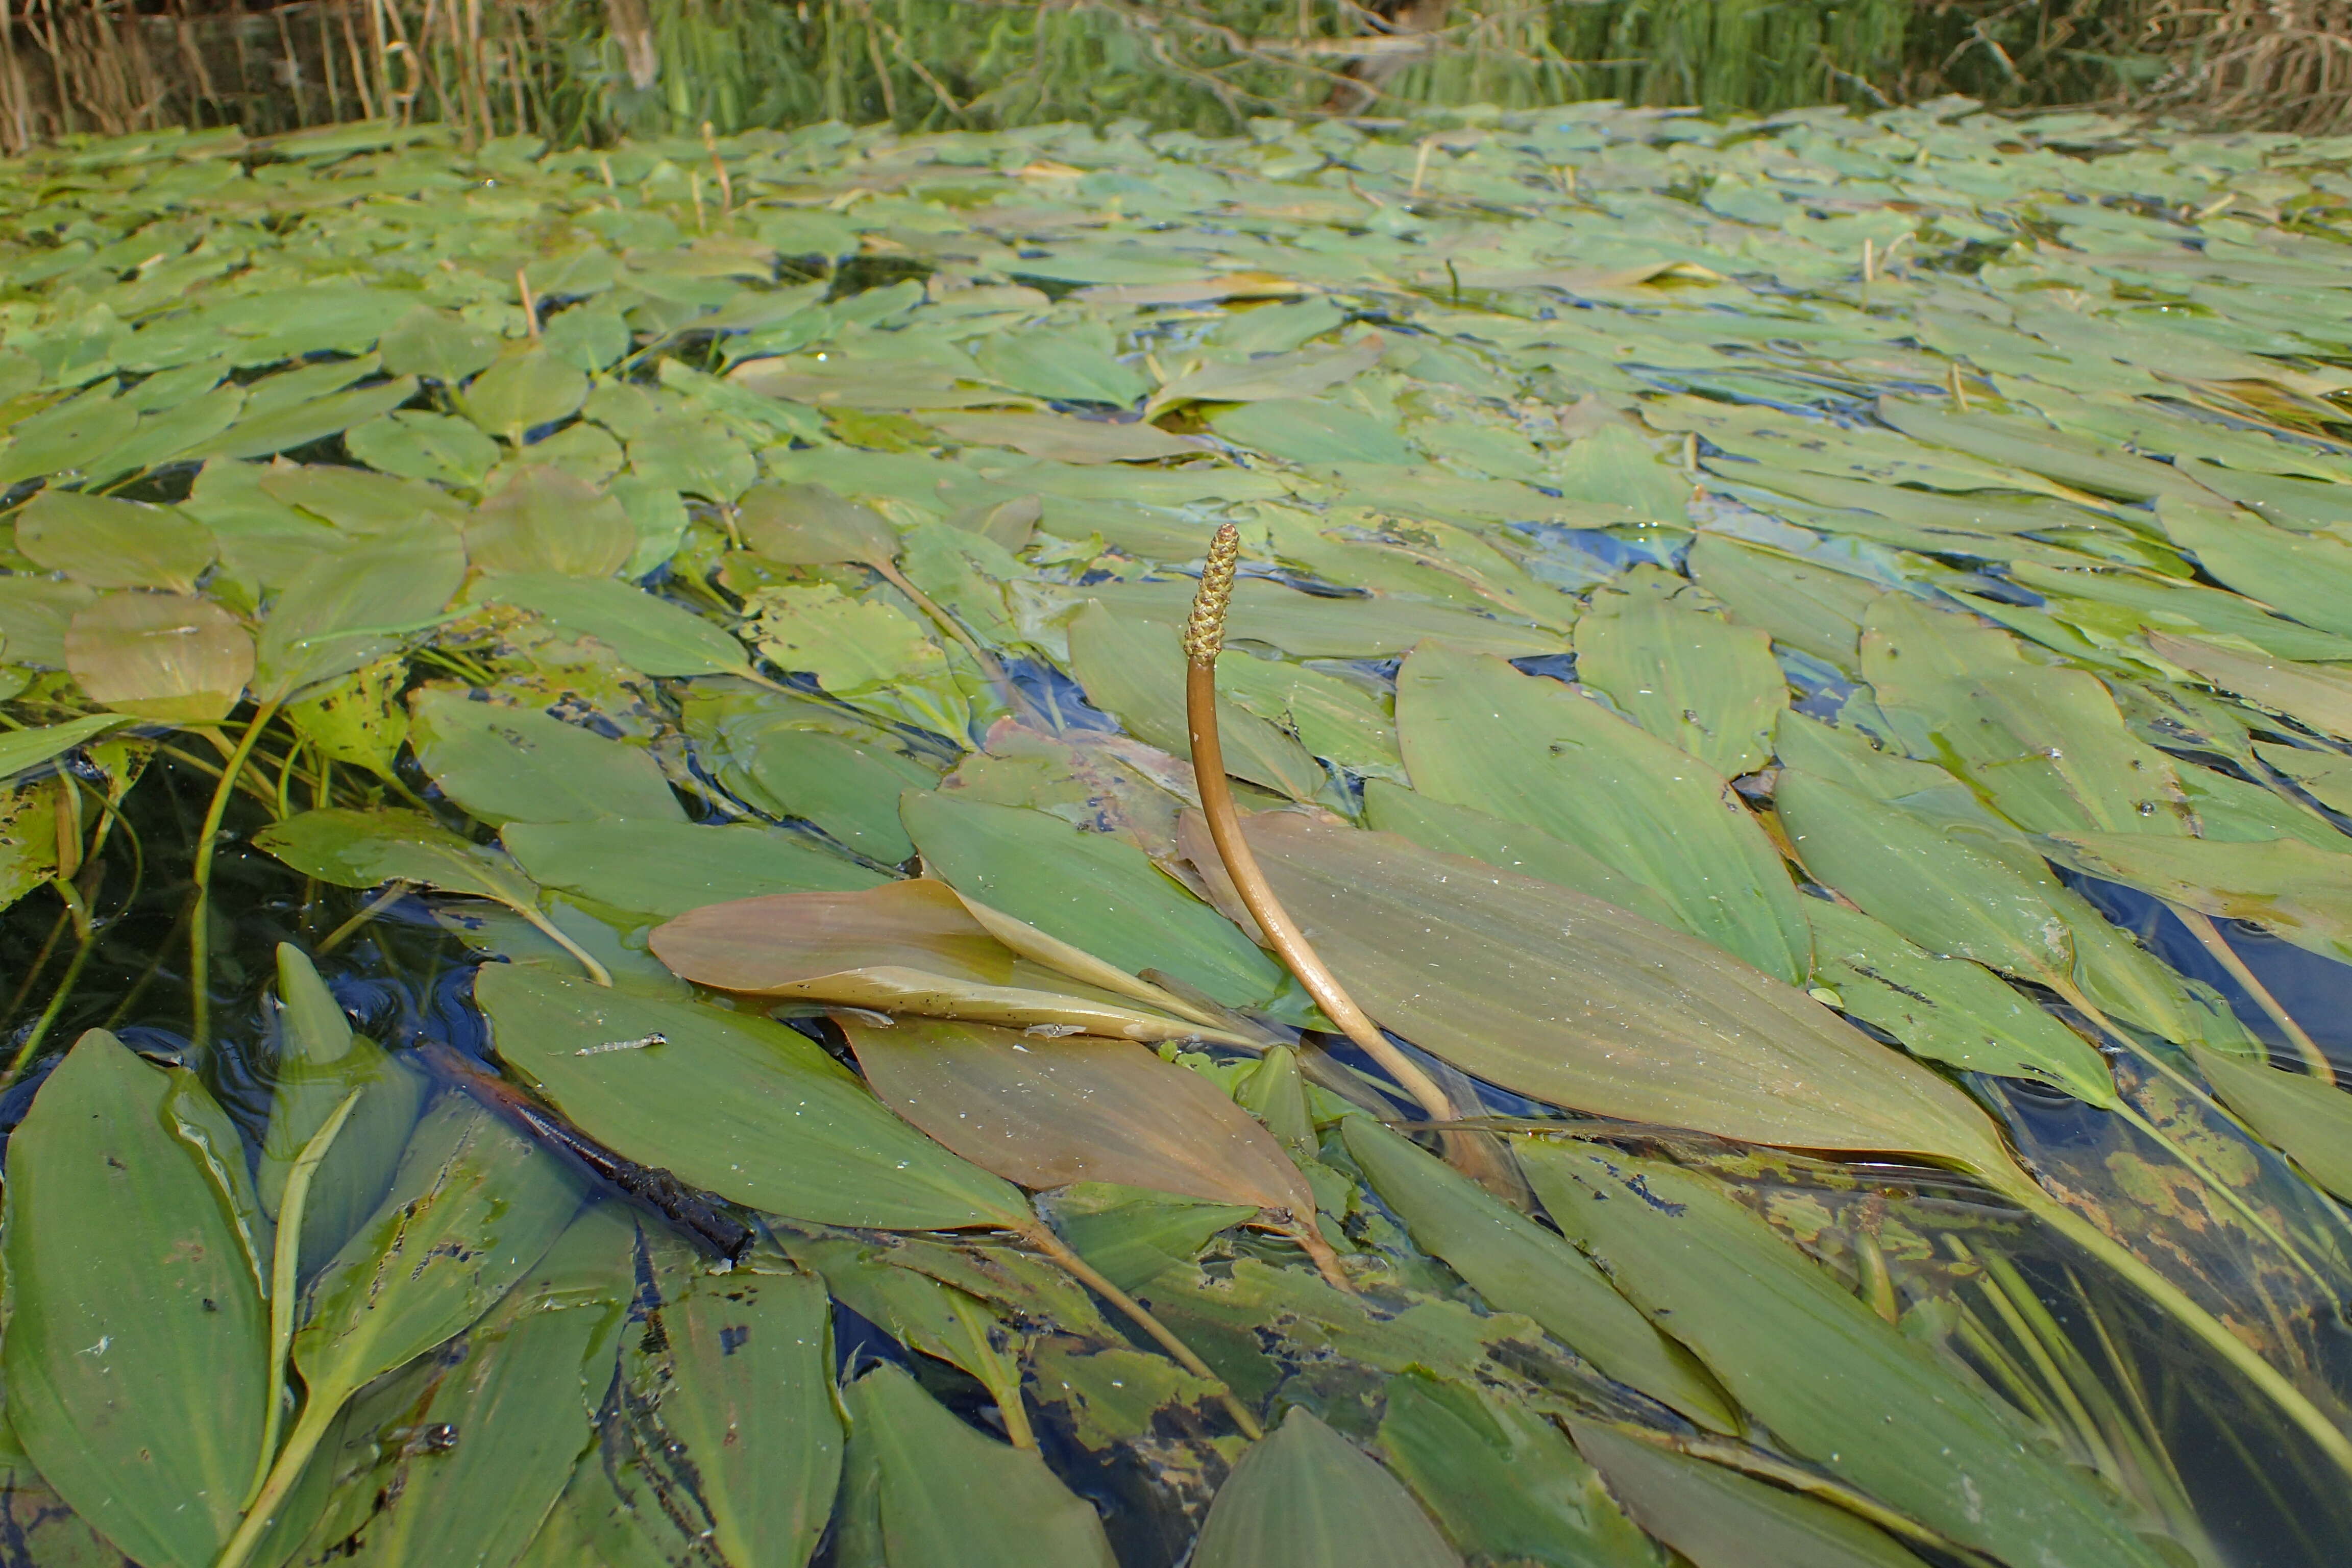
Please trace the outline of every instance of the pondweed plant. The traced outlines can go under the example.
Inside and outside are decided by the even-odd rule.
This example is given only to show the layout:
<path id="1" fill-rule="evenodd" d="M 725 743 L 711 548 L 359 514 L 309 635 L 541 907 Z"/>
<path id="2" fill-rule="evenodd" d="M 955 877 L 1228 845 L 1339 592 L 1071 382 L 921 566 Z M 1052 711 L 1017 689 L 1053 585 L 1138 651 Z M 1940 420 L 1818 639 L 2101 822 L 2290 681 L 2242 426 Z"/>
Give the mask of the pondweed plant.
<path id="1" fill-rule="evenodd" d="M 0 963 L 9 978 L 0 1506 L 32 1561 L 182 1564 L 828 1563 L 870 1568 L 1534 1563 L 1562 1568 L 2332 1563 L 2346 1535 L 2347 1039 L 2328 1005 L 2352 949 L 2352 312 L 2341 296 L 2347 144 L 2153 134 L 2079 115 L 2022 124 L 1945 106 L 1731 123 L 1606 106 L 1468 116 L 1438 136 L 1264 120 L 1232 138 L 1139 128 L 693 133 L 578 151 L 386 121 L 278 139 L 141 134 L 6 167 L 0 344 Z"/>

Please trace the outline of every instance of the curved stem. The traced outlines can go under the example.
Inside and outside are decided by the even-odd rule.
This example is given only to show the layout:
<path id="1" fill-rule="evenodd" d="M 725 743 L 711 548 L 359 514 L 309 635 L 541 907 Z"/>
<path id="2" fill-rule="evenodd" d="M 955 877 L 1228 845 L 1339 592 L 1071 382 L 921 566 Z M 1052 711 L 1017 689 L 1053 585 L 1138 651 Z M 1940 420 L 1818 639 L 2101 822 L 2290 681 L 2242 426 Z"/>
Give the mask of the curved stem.
<path id="1" fill-rule="evenodd" d="M 264 1435 L 244 1506 L 250 1510 L 268 1478 L 283 1415 L 286 1364 L 293 1333 L 299 1258 L 299 1240 L 311 1180 L 363 1090 L 356 1089 L 345 1096 L 317 1131 L 305 1143 L 289 1173 L 277 1218 L 269 1304 L 270 1322 L 268 1403 Z"/>
<path id="2" fill-rule="evenodd" d="M 979 643 L 962 625 L 904 575 L 895 563 L 878 555 L 867 563 L 894 588 L 903 595 L 970 655 L 983 675 L 993 685 L 1010 710 L 1026 723 L 1036 725 L 1039 719 L 1033 705 L 1013 685 L 1007 672 L 994 655 Z"/>
<path id="3" fill-rule="evenodd" d="M 593 984 L 609 988 L 614 984 L 609 971 L 536 908 L 523 902 L 514 902 L 509 906 L 582 963 Z"/>
<path id="4" fill-rule="evenodd" d="M 1244 1435 L 1254 1441 L 1263 1436 L 1263 1427 L 1218 1375 L 1195 1352 L 1144 1307 L 1097 1270 L 1043 1223 L 1016 1233 L 1021 1241 L 1046 1257 L 1120 1310 L 1191 1373 L 1215 1385 L 1220 1402 Z"/>
<path id="5" fill-rule="evenodd" d="M 68 966 L 31 1032 L 0 1071 L 0 1081 L 13 1079 L 23 1064 L 35 1058 L 42 1043 L 70 995 L 94 946 L 95 931 L 86 931 L 80 939 Z"/>
<path id="6" fill-rule="evenodd" d="M 414 891 L 416 884 L 395 878 L 383 890 L 331 932 L 315 949 L 314 956 L 322 957 L 331 952 L 355 931 L 376 918 L 382 911 Z"/>
<path id="7" fill-rule="evenodd" d="M 2313 1076 L 2323 1082 L 2334 1082 L 2335 1073 L 2329 1060 L 2296 1020 L 2281 1005 L 2202 911 L 2174 905 L 2173 912 L 2281 1030 Z"/>
<path id="8" fill-rule="evenodd" d="M 2352 1477 L 2352 1438 L 2285 1376 L 2206 1310 L 2143 1259 L 2042 1189 L 2023 1173 L 2013 1169 L 1979 1173 L 1981 1178 L 2136 1287 L 2158 1310 L 2192 1334 L 2247 1379 L 2275 1408 L 2303 1432 L 2347 1477 Z"/>
<path id="9" fill-rule="evenodd" d="M 245 763 L 280 705 L 274 700 L 261 702 L 225 763 L 197 837 L 192 878 L 195 891 L 190 929 L 192 1025 L 194 1041 L 200 1049 L 209 1043 L 209 886 L 217 839 L 231 793 L 243 774 Z M 263 797 L 274 805 L 274 794 Z"/>
<path id="10" fill-rule="evenodd" d="M 236 1531 L 215 1561 L 214 1568 L 241 1568 L 258 1544 L 320 1445 L 341 1407 L 344 1391 L 314 1389 L 283 1450 L 278 1453 L 253 1502 L 248 1507 Z M 331 1392 L 332 1400 L 322 1396 Z"/>

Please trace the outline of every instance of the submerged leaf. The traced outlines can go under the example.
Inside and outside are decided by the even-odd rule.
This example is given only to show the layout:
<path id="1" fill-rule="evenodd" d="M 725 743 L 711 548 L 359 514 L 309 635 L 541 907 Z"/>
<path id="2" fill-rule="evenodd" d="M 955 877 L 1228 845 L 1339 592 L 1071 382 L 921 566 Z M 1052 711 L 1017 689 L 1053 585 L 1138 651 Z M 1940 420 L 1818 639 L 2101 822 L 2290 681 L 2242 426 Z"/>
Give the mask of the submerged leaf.
<path id="1" fill-rule="evenodd" d="M 9 778 L 42 765 L 84 743 L 131 721 L 128 717 L 101 713 L 70 720 L 46 726 L 33 727 L 0 733 L 0 778 Z"/>
<path id="2" fill-rule="evenodd" d="M 1031 1216 L 1018 1193 L 906 1126 L 808 1037 L 761 1018 L 692 1003 L 636 996 L 517 966 L 488 965 L 477 973 L 476 994 L 492 1024 L 499 1058 L 591 1136 L 636 1161 L 738 1203 L 817 1223 L 921 1230 L 1025 1225 Z"/>
<path id="3" fill-rule="evenodd" d="M 1695 1348 L 1788 1452 L 1814 1462 L 1953 1540 L 2002 1559 L 2154 1567 L 2166 1560 L 2140 1539 L 2118 1509 L 2024 1440 L 2023 1423 L 1773 1234 L 1761 1220 L 1696 1174 L 1658 1161 L 1528 1142 L 1519 1152 L 1532 1184 L 1565 1232 L 1591 1247 L 1627 1295 Z"/>

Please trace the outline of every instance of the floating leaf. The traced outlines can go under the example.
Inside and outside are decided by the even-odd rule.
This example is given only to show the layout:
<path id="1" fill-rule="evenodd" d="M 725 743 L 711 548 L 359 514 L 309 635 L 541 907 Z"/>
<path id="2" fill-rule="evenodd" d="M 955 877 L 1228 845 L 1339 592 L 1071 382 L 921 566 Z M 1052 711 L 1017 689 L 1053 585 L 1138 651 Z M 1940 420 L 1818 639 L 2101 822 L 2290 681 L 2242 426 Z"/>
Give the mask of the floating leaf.
<path id="1" fill-rule="evenodd" d="M 47 1081 L 8 1148 L 5 1235 L 11 1314 L 4 1348 L 11 1426 L 47 1479 L 74 1510 L 125 1552 L 155 1568 L 205 1568 L 230 1534 L 262 1440 L 267 1326 L 255 1265 L 205 1152 L 173 1131 L 175 1098 L 211 1102 L 188 1073 L 151 1068 L 104 1030 L 84 1034 Z"/>
<path id="2" fill-rule="evenodd" d="M 2037 1553 L 2071 1563 L 2151 1565 L 2164 1562 L 2112 1504 L 2024 1442 L 2022 1423 L 1773 1234 L 1761 1220 L 1696 1175 L 1655 1160 L 1527 1143 L 1520 1157 L 1549 1212 L 1607 1266 L 1621 1289 L 1694 1347 L 1788 1452 L 1812 1461 L 1955 1541 L 2005 1560 L 2031 1562 Z"/>
<path id="3" fill-rule="evenodd" d="M 408 732 L 407 713 L 395 698 L 408 673 L 404 659 L 381 660 L 331 682 L 312 688 L 307 697 L 288 705 L 285 717 L 293 729 L 331 761 L 362 767 L 381 777 L 392 777 Z"/>
<path id="4" fill-rule="evenodd" d="M 1676 910 L 1683 925 L 1775 977 L 1801 982 L 1808 972 L 1809 942 L 1794 889 L 1769 840 L 1720 776 L 1687 754 L 1547 679 L 1523 675 L 1500 660 L 1432 644 L 1416 650 L 1398 676 L 1399 728 L 1414 788 L 1439 800 L 1523 822 L 1605 860 Z"/>
<path id="5" fill-rule="evenodd" d="M 1584 893 L 1665 925 L 1683 930 L 1677 911 L 1643 885 L 1583 850 L 1524 824 L 1507 821 L 1380 780 L 1370 780 L 1364 788 L 1365 824 L 1380 832 L 1394 833 L 1434 852 L 1464 856 Z"/>
<path id="6" fill-rule="evenodd" d="M 1279 1429 L 1250 1448 L 1226 1479 L 1202 1526 L 1191 1561 L 1201 1568 L 1253 1568 L 1274 1563 L 1307 1568 L 1458 1568 L 1461 1562 L 1410 1493 L 1389 1473 L 1300 1405 L 1293 1408 Z"/>
<path id="7" fill-rule="evenodd" d="M 123 713 L 179 723 L 212 723 L 225 718 L 237 706 L 255 670 L 254 640 L 236 617 L 214 603 L 184 595 L 128 592 L 107 595 L 76 613 L 66 637 L 67 666 L 90 700 Z"/>
<path id="8" fill-rule="evenodd" d="M 1714 1431 L 1737 1432 L 1738 1420 L 1705 1367 L 1616 1292 L 1595 1265 L 1559 1237 L 1506 1205 L 1467 1178 L 1362 1116 L 1349 1116 L 1340 1123 L 1349 1152 L 1383 1204 L 1403 1222 L 1417 1246 L 1445 1261 L 1496 1310 L 1525 1313 L 1612 1378 L 1642 1391 Z"/>
<path id="9" fill-rule="evenodd" d="M 867 1080 L 882 1101 L 955 1152 L 1005 1179 L 1039 1190 L 1081 1182 L 1107 1182 L 1267 1210 L 1297 1221 L 1310 1218 L 1317 1205 L 1306 1181 L 1262 1126 L 1203 1078 L 1126 1041 L 1040 1038 L 980 1025 L 926 1020 L 881 1026 L 848 1018 L 842 1023 Z"/>
<path id="10" fill-rule="evenodd" d="M 1522 1094 L 1608 1117 L 1696 1128 L 1736 1140 L 1810 1149 L 1911 1151 L 1980 1171 L 2008 1168 L 1992 1125 L 1956 1089 L 1928 1070 L 1867 1039 L 1801 993 L 1705 944 L 1567 889 L 1422 848 L 1397 837 L 1328 826 L 1295 813 L 1270 813 L 1248 819 L 1244 831 L 1276 892 L 1348 988 L 1378 1023 L 1468 1072 Z"/>
<path id="11" fill-rule="evenodd" d="M 0 778 L 13 777 L 46 763 L 99 736 L 131 721 L 128 717 L 98 713 L 49 725 L 26 728 L 0 733 Z"/>
<path id="12" fill-rule="evenodd" d="M 1693 486 L 1690 479 L 1669 468 L 1626 426 L 1612 423 L 1573 443 L 1566 456 L 1555 466 L 1553 481 L 1563 494 L 1582 501 L 1608 503 L 1629 508 L 1635 516 L 1659 521 L 1681 522 Z"/>
<path id="13" fill-rule="evenodd" d="M 501 341 L 495 335 L 471 324 L 452 313 L 420 304 L 383 333 L 377 344 L 386 370 L 394 374 L 415 374 L 432 378 L 453 389 L 498 359 Z"/>
<path id="14" fill-rule="evenodd" d="M 895 558 L 898 537 L 887 521 L 870 508 L 850 501 L 822 484 L 762 484 L 741 496 L 738 510 L 738 525 L 750 547 L 764 557 L 786 565 L 887 563 Z"/>
<path id="15" fill-rule="evenodd" d="M 991 377 L 1015 390 L 1058 401 L 1090 402 L 1126 407 L 1150 393 L 1151 384 L 1133 368 L 1117 359 L 1113 333 L 1098 318 L 1088 317 L 985 338 L 974 348 L 973 359 Z"/>
<path id="16" fill-rule="evenodd" d="M 1816 978 L 1836 992 L 1840 1009 L 1886 1031 L 1916 1056 L 1967 1070 L 2039 1080 L 2095 1106 L 2111 1107 L 2118 1101 L 2112 1076 L 2095 1049 L 2076 1034 L 1985 969 L 1964 959 L 1932 957 L 1871 916 L 1826 900 L 1812 900 L 1807 905 L 1814 933 Z"/>
<path id="17" fill-rule="evenodd" d="M 1115 715 L 1131 734 L 1174 754 L 1189 751 L 1189 732 L 1184 717 L 1183 670 L 1177 625 L 1139 619 L 1096 603 L 1083 607 L 1069 624 L 1071 669 L 1094 704 Z M 1301 800 L 1312 798 L 1324 784 L 1322 771 L 1297 741 L 1221 696 L 1216 709 L 1229 773 Z"/>
<path id="18" fill-rule="evenodd" d="M 1538 1564 L 1551 1568 L 1662 1568 L 1663 1555 L 1630 1520 L 1558 1427 L 1526 1405 L 1466 1385 L 1410 1373 L 1390 1381 L 1377 1442 L 1389 1468 L 1409 1483 L 1459 1549 L 1473 1561 Z"/>
<path id="19" fill-rule="evenodd" d="M 1579 679 L 1601 690 L 1646 731 L 1680 747 L 1727 777 L 1755 772 L 1771 758 L 1771 731 L 1788 700 L 1788 686 L 1763 631 L 1736 625 L 1695 603 L 1686 584 L 1657 568 L 1644 566 L 1627 575 L 1617 591 L 1596 592 L 1590 610 L 1576 626 Z"/>
<path id="20" fill-rule="evenodd" d="M 565 418 L 579 411 L 590 390 L 586 376 L 575 366 L 535 342 L 515 348 L 481 373 L 457 399 L 460 410 L 487 434 L 503 437 L 517 448 L 524 445 L 528 432 Z"/>
<path id="21" fill-rule="evenodd" d="M 2298 945 L 2339 960 L 2352 961 L 2352 858 L 2294 839 L 2233 844 L 2198 839 L 2159 839 L 2130 835 L 2070 833 L 2053 836 L 2072 863 L 2095 876 L 2133 886 L 2212 916 L 2259 922 Z"/>
<path id="22" fill-rule="evenodd" d="M 259 632 L 254 695 L 257 700 L 282 701 L 306 689 L 371 665 L 417 634 L 436 626 L 464 578 L 467 559 L 457 539 L 446 530 L 435 528 L 373 540 L 323 555 L 295 574 L 273 603 Z"/>
<path id="23" fill-rule="evenodd" d="M 1578 1446 L 1602 1471 L 1635 1517 L 1698 1568 L 1921 1568 L 1921 1560 L 1851 1513 L 1716 1465 L 1684 1457 L 1593 1424 L 1572 1426 Z"/>
<path id="24" fill-rule="evenodd" d="M 412 881 L 454 893 L 489 898 L 507 903 L 530 903 L 537 891 L 530 882 L 494 852 L 471 844 L 419 813 L 393 809 L 326 808 L 292 816 L 257 833 L 254 843 L 305 874 L 341 886 L 366 889 L 394 879 Z"/>
<path id="25" fill-rule="evenodd" d="M 490 1018 L 499 1057 L 587 1133 L 641 1163 L 669 1170 L 682 1181 L 746 1205 L 818 1223 L 919 1230 L 1027 1225 L 1030 1214 L 1015 1190 L 950 1154 L 898 1120 L 809 1038 L 764 1019 L 694 1004 L 638 997 L 515 966 L 492 965 L 477 972 L 476 994 Z"/>
<path id="26" fill-rule="evenodd" d="M 1016 950 L 997 934 L 1024 938 L 1004 916 L 986 923 L 943 883 L 918 879 L 888 883 L 862 892 L 781 894 L 705 906 L 656 929 L 652 950 L 680 975 L 716 989 L 866 1008 L 1148 1041 L 1199 1036 L 1253 1046 L 1256 1041 L 1183 1017 L 1143 1011 L 1135 1000 L 1181 1009 L 1178 1000 L 1084 954 L 1053 951 L 1065 944 L 1027 942 Z M 1054 967 L 1034 961 L 1051 952 Z"/>
<path id="27" fill-rule="evenodd" d="M 477 508 L 465 531 L 465 552 L 485 573 L 550 573 L 590 578 L 608 578 L 629 563 L 638 543 L 637 530 L 619 500 L 552 466 L 524 463 Z"/>
<path id="28" fill-rule="evenodd" d="M 915 852 L 900 817 L 900 796 L 908 790 L 934 787 L 938 775 L 897 751 L 871 741 L 863 742 L 820 731 L 775 728 L 758 733 L 748 763 L 751 776 L 781 813 L 809 821 L 843 845 L 881 864 L 898 865 Z"/>
<path id="29" fill-rule="evenodd" d="M 2289 659 L 2252 653 L 2198 639 L 2151 631 L 2147 645 L 2160 657 L 2185 668 L 2217 688 L 2233 693 L 2260 707 L 2286 715 L 2324 732 L 2352 740 L 2352 678 L 2331 667 L 2296 663 Z"/>
<path id="30" fill-rule="evenodd" d="M 1066 1489 L 1033 1450 L 1013 1449 L 982 1436 L 938 1405 L 901 1369 L 885 1363 L 850 1384 L 844 1393 L 851 1430 L 851 1477 L 864 1464 L 873 1474 L 877 1531 L 889 1568 L 1112 1568 L 1116 1561 L 1093 1507 Z M 848 1496 L 854 1510 L 858 1496 L 853 1481 Z"/>
<path id="31" fill-rule="evenodd" d="M 2271 526 L 2255 517 L 2167 497 L 2158 510 L 2166 532 L 2174 542 L 2190 551 L 2211 577 L 2275 610 L 2324 630 L 2352 637 L 2352 545 L 2328 535 L 2299 533 Z"/>
<path id="32" fill-rule="evenodd" d="M 594 734 L 537 710 L 476 701 L 462 691 L 436 687 L 417 691 L 411 699 L 414 745 L 419 764 L 451 798 L 478 818 L 496 826 L 512 822 L 582 822 L 610 818 L 679 823 L 686 816 L 658 765 L 647 751 Z"/>
<path id="33" fill-rule="evenodd" d="M 648 1405 L 661 1441 L 660 1461 L 682 1484 L 669 1494 L 687 1517 L 676 1521 L 691 1542 L 708 1543 L 726 1564 L 805 1563 L 831 1513 L 841 1462 L 842 1433 L 832 1386 L 830 1307 L 824 1286 L 814 1276 L 761 1271 L 698 1285 L 662 1309 L 660 1341 L 647 1335 L 625 1373 Z"/>
<path id="34" fill-rule="evenodd" d="M 496 442 L 466 421 L 423 411 L 398 409 L 345 432 L 344 447 L 355 458 L 383 473 L 470 489 L 478 487 L 499 461 L 501 452 Z"/>
<path id="35" fill-rule="evenodd" d="M 727 673 L 748 675 L 751 668 L 741 645 L 719 628 L 672 603 L 614 581 L 551 573 L 514 573 L 485 580 L 483 596 L 526 609 L 568 633 L 593 637 L 610 647 L 624 664 L 646 675 L 688 677 Z"/>
<path id="36" fill-rule="evenodd" d="M 541 885 L 562 889 L 614 908 L 668 919 L 706 905 L 785 890 L 851 890 L 877 885 L 887 879 L 819 847 L 801 835 L 751 826 L 713 826 L 636 819 L 552 824 L 509 823 L 500 837 L 516 858 Z"/>
<path id="37" fill-rule="evenodd" d="M 211 532 L 176 510 L 47 489 L 16 515 L 17 551 L 46 570 L 64 573 L 91 588 L 154 588 L 192 595 L 218 549 Z"/>
<path id="38" fill-rule="evenodd" d="M 970 898 L 1083 949 L 1129 973 L 1156 968 L 1231 1005 L 1264 1005 L 1284 988 L 1286 977 L 1282 967 L 1212 909 L 1194 899 L 1134 846 L 1112 835 L 1083 832 L 1048 813 L 956 798 L 945 793 L 908 793 L 900 814 L 929 870 Z"/>

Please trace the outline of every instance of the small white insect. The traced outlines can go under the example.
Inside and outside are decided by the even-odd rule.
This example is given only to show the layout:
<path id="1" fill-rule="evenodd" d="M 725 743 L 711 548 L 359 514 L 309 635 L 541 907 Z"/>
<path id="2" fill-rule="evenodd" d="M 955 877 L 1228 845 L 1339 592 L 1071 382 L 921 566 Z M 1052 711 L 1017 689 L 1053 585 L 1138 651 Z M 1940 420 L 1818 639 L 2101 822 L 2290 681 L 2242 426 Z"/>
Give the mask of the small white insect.
<path id="1" fill-rule="evenodd" d="M 659 1032 L 652 1032 L 637 1038 L 609 1042 L 578 1049 L 574 1055 L 584 1057 L 623 1051 L 640 1049 L 667 1044 L 667 1037 Z"/>

